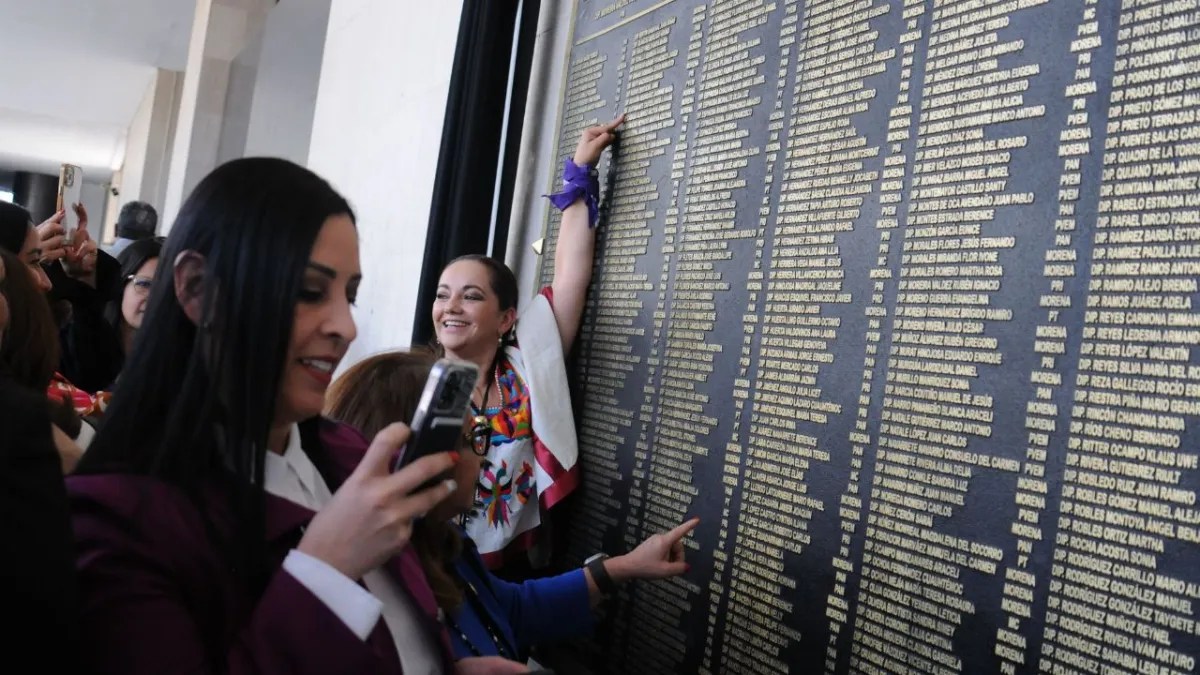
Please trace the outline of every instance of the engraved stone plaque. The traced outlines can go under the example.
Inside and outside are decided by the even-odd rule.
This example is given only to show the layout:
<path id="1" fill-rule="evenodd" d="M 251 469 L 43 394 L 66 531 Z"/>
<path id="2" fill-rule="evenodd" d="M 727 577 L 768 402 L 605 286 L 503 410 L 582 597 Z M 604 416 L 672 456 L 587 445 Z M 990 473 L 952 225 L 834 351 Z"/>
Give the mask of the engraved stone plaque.
<path id="1" fill-rule="evenodd" d="M 557 163 L 571 152 L 582 127 L 626 112 L 574 367 L 584 494 L 568 520 L 569 557 L 576 563 L 599 549 L 617 553 L 696 514 L 703 519 L 688 547 L 691 572 L 673 581 L 630 584 L 606 610 L 595 638 L 572 646 L 581 661 L 615 673 L 1026 673 L 1193 673 L 1200 650 L 1200 444 L 1200 189 L 1200 3 L 1175 0 L 581 0 L 575 4 L 563 100 L 545 117 L 557 130 Z M 558 216 L 548 207 L 542 280 L 549 283 Z"/>

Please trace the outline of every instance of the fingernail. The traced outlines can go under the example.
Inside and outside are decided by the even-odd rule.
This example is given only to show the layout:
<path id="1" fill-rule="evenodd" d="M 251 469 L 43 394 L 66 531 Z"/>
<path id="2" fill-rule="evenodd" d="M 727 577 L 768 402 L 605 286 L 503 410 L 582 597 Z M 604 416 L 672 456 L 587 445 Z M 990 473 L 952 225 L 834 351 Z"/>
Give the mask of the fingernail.
<path id="1" fill-rule="evenodd" d="M 443 484 L 447 489 L 447 493 L 453 493 L 457 488 L 457 482 L 453 479 L 446 479 Z"/>
<path id="2" fill-rule="evenodd" d="M 451 461 L 456 464 L 460 461 L 460 453 L 457 451 L 450 451 L 449 453 Z"/>
<path id="3" fill-rule="evenodd" d="M 685 573 L 690 572 L 691 569 L 691 565 L 686 563 L 685 564 Z"/>

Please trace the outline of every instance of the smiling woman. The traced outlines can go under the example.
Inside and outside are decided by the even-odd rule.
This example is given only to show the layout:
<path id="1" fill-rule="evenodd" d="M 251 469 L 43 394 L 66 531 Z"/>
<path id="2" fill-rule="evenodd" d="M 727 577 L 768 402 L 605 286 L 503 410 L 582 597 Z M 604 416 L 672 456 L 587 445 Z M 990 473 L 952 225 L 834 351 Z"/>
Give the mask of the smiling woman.
<path id="1" fill-rule="evenodd" d="M 592 271 L 598 190 L 593 169 L 603 151 L 616 139 L 615 131 L 624 121 L 623 115 L 609 123 L 584 129 L 572 160 L 566 161 L 564 191 L 550 197 L 563 214 L 557 242 L 553 280 L 517 319 L 518 291 L 515 276 L 502 262 L 483 256 L 467 255 L 452 261 L 441 272 L 432 311 L 438 346 L 445 355 L 475 363 L 483 374 L 472 398 L 475 426 L 490 433 L 489 452 L 476 484 L 481 508 L 467 519 L 466 528 L 486 564 L 508 578 L 524 578 L 546 563 L 550 553 L 542 529 L 543 518 L 579 484 L 577 441 L 564 362 L 577 332 Z"/>
<path id="2" fill-rule="evenodd" d="M 382 429 L 370 446 L 358 432 L 319 417 L 331 376 L 357 332 L 350 311 L 361 278 L 355 218 L 347 202 L 316 174 L 282 159 L 243 159 L 225 164 L 203 180 L 183 205 L 150 286 L 146 314 L 105 422 L 78 472 L 68 480 L 77 545 L 83 622 L 81 655 L 96 672 L 151 673 L 169 672 L 438 673 L 453 669 L 432 594 L 407 543 L 413 522 L 453 491 L 453 484 L 415 489 L 454 464 L 449 452 L 428 456 L 393 474 L 389 461 L 409 434 L 401 424 Z"/>

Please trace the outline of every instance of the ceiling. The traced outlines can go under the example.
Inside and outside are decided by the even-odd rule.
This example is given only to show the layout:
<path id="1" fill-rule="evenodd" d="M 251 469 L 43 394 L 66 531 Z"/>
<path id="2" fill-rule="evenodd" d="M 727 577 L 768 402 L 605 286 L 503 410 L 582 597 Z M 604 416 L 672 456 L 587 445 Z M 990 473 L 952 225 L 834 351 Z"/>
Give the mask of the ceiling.
<path id="1" fill-rule="evenodd" d="M 68 162 L 83 166 L 86 177 L 105 177 L 123 161 L 126 131 L 157 69 L 184 70 L 196 0 L 0 0 L 0 62 L 7 66 L 0 70 L 0 169 L 40 171 L 57 175 L 59 163 Z"/>

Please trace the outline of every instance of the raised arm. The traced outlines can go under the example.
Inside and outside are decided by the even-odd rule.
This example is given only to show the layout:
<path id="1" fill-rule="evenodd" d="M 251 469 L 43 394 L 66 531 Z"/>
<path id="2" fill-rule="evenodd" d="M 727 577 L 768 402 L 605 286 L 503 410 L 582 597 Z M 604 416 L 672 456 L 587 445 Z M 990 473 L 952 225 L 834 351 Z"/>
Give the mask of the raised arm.
<path id="1" fill-rule="evenodd" d="M 554 275 L 552 282 L 554 315 L 562 341 L 564 354 L 570 350 L 578 330 L 583 311 L 588 286 L 592 275 L 595 244 L 595 229 L 590 227 L 588 205 L 581 197 L 564 209 L 556 245 Z M 621 115 L 608 124 L 590 127 L 582 133 L 573 158 L 575 165 L 594 168 L 602 153 L 616 138 L 615 131 L 626 119 Z"/>

